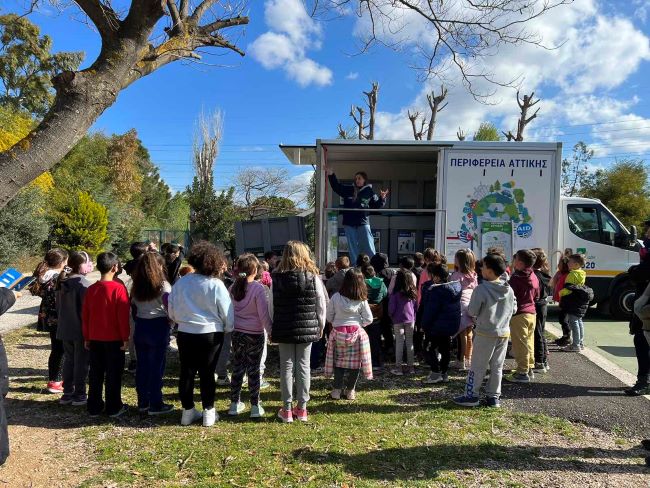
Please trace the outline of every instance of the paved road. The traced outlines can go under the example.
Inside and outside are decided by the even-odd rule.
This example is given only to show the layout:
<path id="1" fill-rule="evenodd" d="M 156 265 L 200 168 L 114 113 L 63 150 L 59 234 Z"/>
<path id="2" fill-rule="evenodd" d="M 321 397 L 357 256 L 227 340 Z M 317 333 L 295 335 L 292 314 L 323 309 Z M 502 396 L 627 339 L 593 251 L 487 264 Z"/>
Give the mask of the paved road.
<path id="1" fill-rule="evenodd" d="M 629 333 L 628 322 L 615 321 L 608 317 L 601 314 L 593 307 L 589 312 L 585 319 L 585 346 L 593 350 L 618 366 L 635 375 L 637 372 L 637 366 L 632 337 Z M 551 309 L 549 315 L 549 320 L 556 322 L 556 311 Z"/>

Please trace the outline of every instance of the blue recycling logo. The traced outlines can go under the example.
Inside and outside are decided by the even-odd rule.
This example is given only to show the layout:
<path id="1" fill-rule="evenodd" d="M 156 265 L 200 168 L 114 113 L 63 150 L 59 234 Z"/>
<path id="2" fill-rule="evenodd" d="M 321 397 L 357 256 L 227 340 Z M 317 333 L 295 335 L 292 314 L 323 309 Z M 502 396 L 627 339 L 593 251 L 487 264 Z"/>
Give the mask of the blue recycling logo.
<path id="1" fill-rule="evenodd" d="M 532 225 L 527 223 L 523 223 L 518 226 L 516 230 L 517 234 L 518 237 L 523 238 L 528 238 L 532 235 L 533 229 Z"/>

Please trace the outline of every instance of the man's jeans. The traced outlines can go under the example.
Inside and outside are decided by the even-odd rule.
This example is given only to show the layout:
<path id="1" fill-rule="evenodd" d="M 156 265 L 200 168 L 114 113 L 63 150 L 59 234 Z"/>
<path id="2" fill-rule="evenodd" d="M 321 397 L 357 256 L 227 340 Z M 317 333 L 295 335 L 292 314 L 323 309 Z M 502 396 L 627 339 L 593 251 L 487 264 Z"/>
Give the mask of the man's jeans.
<path id="1" fill-rule="evenodd" d="M 355 226 L 344 226 L 344 229 L 348 244 L 348 251 L 351 262 L 353 266 L 358 256 L 363 253 L 371 257 L 374 256 L 375 252 L 374 239 L 372 235 L 370 225 L 366 224 L 367 225 Z"/>

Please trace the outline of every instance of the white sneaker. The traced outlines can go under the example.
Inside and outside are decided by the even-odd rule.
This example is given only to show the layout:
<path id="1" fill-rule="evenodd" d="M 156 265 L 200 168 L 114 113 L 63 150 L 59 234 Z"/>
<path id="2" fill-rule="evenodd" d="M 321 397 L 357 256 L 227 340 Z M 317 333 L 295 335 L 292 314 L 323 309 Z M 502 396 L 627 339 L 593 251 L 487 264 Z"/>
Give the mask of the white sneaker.
<path id="1" fill-rule="evenodd" d="M 202 418 L 202 414 L 195 408 L 190 409 L 183 409 L 181 419 L 181 425 L 186 426 L 190 425 L 195 422 Z"/>
<path id="2" fill-rule="evenodd" d="M 428 376 L 423 382 L 425 384 L 436 384 L 442 382 L 443 382 L 443 378 L 441 374 L 439 373 L 431 372 Z"/>
<path id="3" fill-rule="evenodd" d="M 245 410 L 245 404 L 241 401 L 236 403 L 234 402 L 232 403 L 228 412 L 228 415 L 232 416 L 236 416 L 241 413 Z"/>
<path id="4" fill-rule="evenodd" d="M 203 426 L 205 427 L 209 427 L 213 426 L 215 422 L 219 420 L 219 417 L 214 407 L 213 408 L 204 410 L 203 415 Z"/>
<path id="5" fill-rule="evenodd" d="M 265 412 L 261 404 L 255 405 L 254 404 L 251 408 L 250 418 L 260 418 L 264 416 Z"/>

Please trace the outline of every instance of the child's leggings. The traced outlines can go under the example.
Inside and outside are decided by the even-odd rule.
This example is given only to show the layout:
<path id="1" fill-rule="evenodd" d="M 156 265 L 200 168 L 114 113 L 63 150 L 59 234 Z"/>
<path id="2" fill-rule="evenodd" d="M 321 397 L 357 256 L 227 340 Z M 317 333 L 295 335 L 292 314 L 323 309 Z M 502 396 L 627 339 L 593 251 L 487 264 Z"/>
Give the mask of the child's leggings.
<path id="1" fill-rule="evenodd" d="M 250 394 L 251 405 L 258 405 L 259 401 L 260 383 L 261 374 L 260 371 L 260 365 L 265 342 L 265 334 L 251 334 L 235 331 L 232 334 L 232 352 L 231 359 L 232 367 L 231 390 L 231 402 L 236 403 L 240 401 L 240 397 L 244 374 L 248 373 L 248 386 Z"/>
<path id="2" fill-rule="evenodd" d="M 472 356 L 473 342 L 473 331 L 472 327 L 468 327 L 459 333 L 460 340 L 461 346 L 461 358 L 465 357 L 464 358 L 470 361 Z"/>
<path id="3" fill-rule="evenodd" d="M 413 342 L 414 330 L 414 323 L 412 322 L 404 323 L 394 324 L 393 329 L 395 337 L 395 362 L 398 367 L 402 364 L 404 343 L 406 345 L 406 351 L 408 367 L 413 367 L 414 363 L 414 346 Z"/>
<path id="4" fill-rule="evenodd" d="M 357 381 L 359 377 L 360 373 L 360 369 L 353 369 L 334 367 L 334 389 L 343 389 L 344 380 L 344 376 L 347 371 L 347 380 L 345 383 L 346 388 L 348 391 L 355 390 Z"/>

